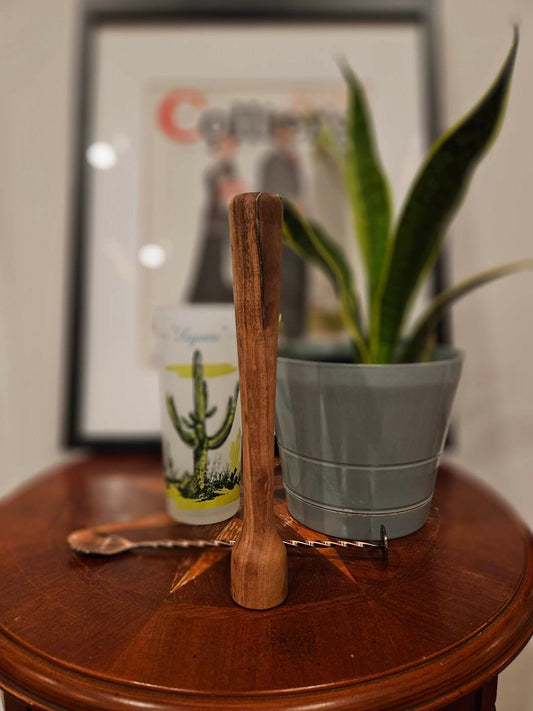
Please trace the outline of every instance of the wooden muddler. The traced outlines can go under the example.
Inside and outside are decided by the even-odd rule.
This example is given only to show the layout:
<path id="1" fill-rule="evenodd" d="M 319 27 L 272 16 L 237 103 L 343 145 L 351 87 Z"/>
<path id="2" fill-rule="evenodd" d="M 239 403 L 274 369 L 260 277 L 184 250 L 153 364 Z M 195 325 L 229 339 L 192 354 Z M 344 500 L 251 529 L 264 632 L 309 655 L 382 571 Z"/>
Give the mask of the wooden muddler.
<path id="1" fill-rule="evenodd" d="M 244 511 L 242 532 L 232 552 L 231 563 L 231 593 L 235 602 L 244 607 L 254 609 L 267 609 L 282 603 L 287 593 L 287 556 L 285 547 L 275 528 L 273 502 L 274 452 L 273 448 L 277 352 L 281 273 L 282 225 L 283 207 L 279 197 L 266 193 L 246 193 L 235 196 L 230 205 L 229 216 L 230 225 L 242 419 L 242 477 L 244 493 Z"/>

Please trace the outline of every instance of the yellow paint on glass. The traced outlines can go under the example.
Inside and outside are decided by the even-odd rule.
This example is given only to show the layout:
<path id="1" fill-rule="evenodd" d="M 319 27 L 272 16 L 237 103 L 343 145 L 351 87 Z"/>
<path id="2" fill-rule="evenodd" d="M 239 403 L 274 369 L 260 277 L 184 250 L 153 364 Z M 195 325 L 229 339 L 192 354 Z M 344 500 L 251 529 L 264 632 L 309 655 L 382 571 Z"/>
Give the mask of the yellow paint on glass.
<path id="1" fill-rule="evenodd" d="M 237 484 L 233 489 L 229 490 L 225 488 L 220 491 L 223 492 L 214 499 L 203 501 L 199 501 L 181 496 L 178 489 L 172 482 L 167 482 L 166 493 L 167 497 L 172 500 L 179 509 L 188 510 L 200 510 L 213 508 L 227 504 L 232 503 L 238 499 L 240 495 L 240 488 Z"/>
<path id="2" fill-rule="evenodd" d="M 241 431 L 239 428 L 236 438 L 230 445 L 230 470 L 232 471 L 235 469 L 239 474 L 241 470 L 240 465 L 241 443 Z"/>
<path id="3" fill-rule="evenodd" d="M 203 376 L 207 378 L 223 376 L 237 371 L 237 367 L 229 363 L 207 363 L 203 365 Z M 186 378 L 193 378 L 193 368 L 191 364 L 174 364 L 165 366 L 166 371 L 175 372 L 179 377 Z"/>

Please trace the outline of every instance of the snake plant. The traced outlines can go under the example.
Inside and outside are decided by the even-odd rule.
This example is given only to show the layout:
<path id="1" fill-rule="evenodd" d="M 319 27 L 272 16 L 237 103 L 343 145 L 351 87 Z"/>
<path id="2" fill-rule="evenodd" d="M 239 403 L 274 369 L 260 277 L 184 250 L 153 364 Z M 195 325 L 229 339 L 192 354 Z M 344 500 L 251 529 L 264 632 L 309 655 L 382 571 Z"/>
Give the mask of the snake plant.
<path id="1" fill-rule="evenodd" d="M 428 359 L 437 323 L 451 303 L 476 287 L 510 273 L 533 268 L 533 258 L 510 263 L 477 274 L 441 293 L 433 300 L 409 332 L 403 332 L 408 313 L 418 289 L 429 274 L 439 254 L 448 225 L 462 201 L 475 168 L 496 137 L 504 115 L 518 46 L 518 33 L 516 27 L 511 48 L 495 80 L 480 101 L 455 125 L 440 137 L 429 151 L 414 180 L 401 211 L 393 224 L 391 191 L 378 154 L 368 102 L 362 84 L 349 66 L 341 66 L 348 92 L 345 145 L 334 147 L 340 155 L 342 173 L 353 211 L 356 236 L 366 275 L 368 323 L 364 323 L 354 277 L 344 253 L 321 226 L 286 200 L 284 214 L 284 241 L 303 257 L 321 268 L 334 285 L 339 299 L 343 320 L 356 346 L 357 360 L 366 363 L 413 362 Z"/>

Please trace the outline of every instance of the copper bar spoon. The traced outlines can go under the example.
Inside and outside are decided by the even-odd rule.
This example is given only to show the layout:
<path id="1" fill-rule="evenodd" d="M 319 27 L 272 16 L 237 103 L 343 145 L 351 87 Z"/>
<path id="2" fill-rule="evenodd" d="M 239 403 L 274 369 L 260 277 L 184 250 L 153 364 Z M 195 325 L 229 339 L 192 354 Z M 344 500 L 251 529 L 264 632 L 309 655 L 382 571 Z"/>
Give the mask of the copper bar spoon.
<path id="1" fill-rule="evenodd" d="M 137 549 L 159 549 L 163 548 L 170 549 L 174 548 L 183 549 L 193 548 L 198 549 L 213 547 L 231 548 L 236 544 L 234 539 L 160 539 L 140 541 L 133 541 L 122 535 L 92 528 L 77 530 L 70 534 L 67 540 L 70 547 L 77 552 L 90 555 L 112 556 Z M 381 542 L 349 541 L 336 539 L 326 540 L 307 540 L 291 539 L 282 541 L 285 546 L 297 548 L 369 549 L 381 550 L 385 563 L 388 557 L 388 542 L 383 526 Z"/>

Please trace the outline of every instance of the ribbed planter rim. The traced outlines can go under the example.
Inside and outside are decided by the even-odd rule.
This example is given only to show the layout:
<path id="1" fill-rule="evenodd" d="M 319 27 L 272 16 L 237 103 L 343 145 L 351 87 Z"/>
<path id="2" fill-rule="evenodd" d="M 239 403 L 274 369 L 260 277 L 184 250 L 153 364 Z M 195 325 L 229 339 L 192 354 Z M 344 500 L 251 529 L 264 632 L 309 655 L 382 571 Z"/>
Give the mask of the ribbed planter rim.
<path id="1" fill-rule="evenodd" d="M 439 346 L 436 350 L 436 355 L 443 357 L 438 357 L 430 361 L 412 362 L 404 363 L 387 363 L 383 364 L 373 363 L 361 363 L 323 360 L 319 359 L 303 358 L 296 356 L 277 355 L 278 362 L 287 363 L 297 363 L 302 366 L 346 368 L 383 369 L 397 369 L 401 370 L 414 367 L 423 368 L 440 367 L 444 361 L 459 360 L 464 361 L 465 357 L 464 351 L 453 346 Z"/>

